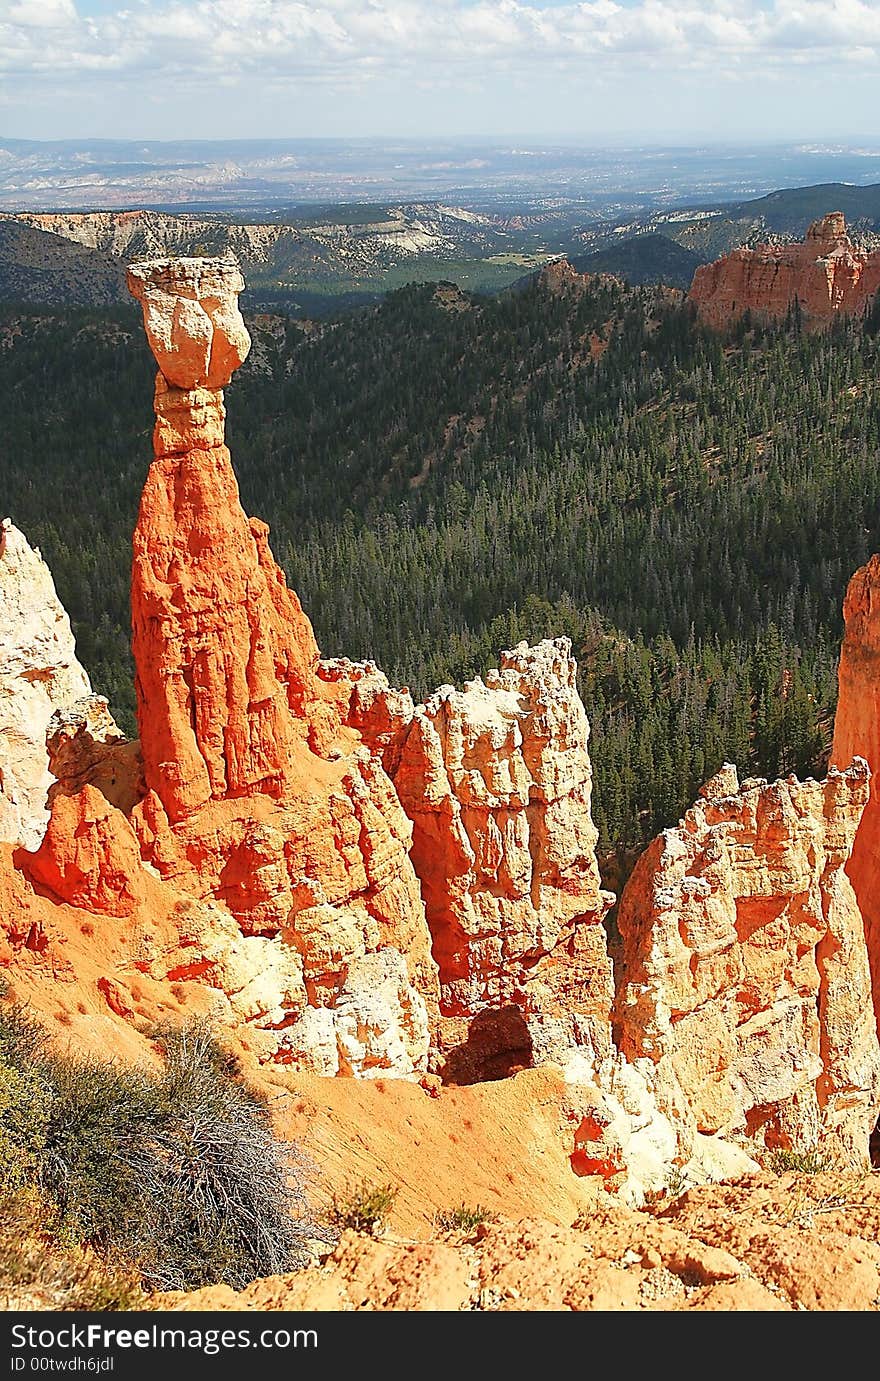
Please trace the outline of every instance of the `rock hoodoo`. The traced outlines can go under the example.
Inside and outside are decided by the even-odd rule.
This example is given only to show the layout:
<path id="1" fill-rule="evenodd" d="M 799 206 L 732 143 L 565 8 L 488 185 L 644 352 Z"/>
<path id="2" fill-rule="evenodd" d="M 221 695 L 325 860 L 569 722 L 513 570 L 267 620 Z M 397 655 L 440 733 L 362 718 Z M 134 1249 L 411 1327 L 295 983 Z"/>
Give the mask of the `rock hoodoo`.
<path id="1" fill-rule="evenodd" d="M 408 692 L 393 689 L 372 664 L 353 664 L 343 660 L 321 663 L 320 676 L 348 687 L 348 718 L 383 762 L 413 828 L 412 859 L 421 884 L 440 980 L 440 1043 L 450 1075 L 460 1078 L 553 1059 L 564 1064 L 575 1047 L 599 1065 L 610 1053 L 611 968 L 602 919 L 615 898 L 601 889 L 591 808 L 592 772 L 588 751 L 589 723 L 576 687 L 576 667 L 568 638 L 503 651 L 498 668 L 466 684 L 461 691 L 446 685 L 417 707 Z"/>
<path id="2" fill-rule="evenodd" d="M 849 241 L 844 214 L 835 211 L 810 225 L 804 242 L 737 249 L 716 261 L 696 268 L 689 298 L 696 306 L 700 321 L 717 329 L 726 329 L 748 312 L 758 319 L 783 319 L 797 301 L 806 326 L 821 327 L 840 315 L 860 315 L 865 311 L 880 288 L 880 250 L 864 252 Z"/>
<path id="3" fill-rule="evenodd" d="M 406 1072 L 425 1067 L 429 1014 L 436 1006 L 436 978 L 417 880 L 408 856 L 411 830 L 381 765 L 343 723 L 338 690 L 318 677 L 318 653 L 310 624 L 271 555 L 266 524 L 244 516 L 224 434 L 223 386 L 248 350 L 248 337 L 236 303 L 243 281 L 235 264 L 209 260 L 175 260 L 132 266 L 128 276 L 158 362 L 154 456 L 145 486 L 133 541 L 132 614 L 138 712 L 147 795 L 133 815 L 145 857 L 183 890 L 224 903 L 246 934 L 267 936 L 286 948 L 300 983 L 288 986 L 275 1057 L 327 1073 Z"/>
<path id="4" fill-rule="evenodd" d="M 839 766 L 858 754 L 868 762 L 872 775 L 869 798 L 860 823 L 847 867 L 863 918 L 873 981 L 874 1004 L 880 1023 L 880 556 L 876 555 L 851 578 L 844 603 L 845 632 L 839 666 L 839 692 L 831 760 Z"/>
<path id="5" fill-rule="evenodd" d="M 618 916 L 624 954 L 617 1009 L 622 1051 L 630 1060 L 654 1062 L 653 1086 L 661 1107 L 680 1126 L 757 1142 L 769 1148 L 818 1149 L 840 1162 L 865 1165 L 869 1136 L 880 1109 L 880 1054 L 875 1031 L 862 921 L 845 868 L 868 795 L 869 769 L 859 758 L 843 774 L 832 768 L 825 782 L 738 783 L 735 768 L 727 767 L 711 782 L 677 828 L 665 831 L 642 855 L 623 893 Z"/>
<path id="6" fill-rule="evenodd" d="M 576 687 L 576 667 L 567 638 L 502 653 L 500 668 L 466 684 L 462 692 L 445 686 L 416 709 L 404 739 L 393 782 L 414 828 L 412 856 L 421 881 L 440 974 L 444 1046 L 459 1055 L 475 1044 L 481 1056 L 515 1051 L 518 1038 L 529 1061 L 560 1060 L 575 1046 L 589 1052 L 598 1064 L 610 1054 L 610 1014 L 613 986 L 602 919 L 615 898 L 601 889 L 591 808 L 592 773 L 588 752 L 589 724 Z"/>

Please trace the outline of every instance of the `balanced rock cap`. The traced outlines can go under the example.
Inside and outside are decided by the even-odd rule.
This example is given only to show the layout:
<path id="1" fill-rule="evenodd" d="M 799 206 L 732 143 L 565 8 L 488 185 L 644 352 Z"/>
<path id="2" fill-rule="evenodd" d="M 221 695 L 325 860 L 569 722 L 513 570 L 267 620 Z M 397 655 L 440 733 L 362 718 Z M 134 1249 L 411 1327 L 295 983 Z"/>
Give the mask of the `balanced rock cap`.
<path id="1" fill-rule="evenodd" d="M 238 306 L 238 298 L 245 282 L 235 259 L 189 257 L 151 260 L 130 264 L 127 274 L 128 289 L 142 305 L 146 335 L 161 372 L 168 384 L 174 388 L 190 390 L 200 387 L 215 389 L 223 388 L 250 351 L 250 339 Z"/>
<path id="2" fill-rule="evenodd" d="M 833 245 L 848 240 L 846 220 L 843 212 L 834 211 L 812 222 L 809 226 L 805 237 L 807 241 L 817 241 L 821 243 Z"/>

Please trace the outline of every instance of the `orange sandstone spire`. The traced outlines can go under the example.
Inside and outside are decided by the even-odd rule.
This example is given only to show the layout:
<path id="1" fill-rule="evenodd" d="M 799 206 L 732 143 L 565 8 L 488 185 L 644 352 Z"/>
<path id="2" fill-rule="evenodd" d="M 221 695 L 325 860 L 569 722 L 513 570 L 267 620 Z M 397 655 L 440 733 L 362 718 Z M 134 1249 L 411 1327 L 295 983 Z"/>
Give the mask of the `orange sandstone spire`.
<path id="1" fill-rule="evenodd" d="M 831 761 L 838 765 L 845 764 L 856 754 L 865 758 L 872 772 L 870 794 L 855 840 L 847 872 L 853 884 L 863 918 L 873 981 L 874 1004 L 880 1025 L 880 606 L 880 556 L 874 555 L 850 580 L 844 603 L 845 632 L 838 671 L 839 693 Z"/>
<path id="2" fill-rule="evenodd" d="M 249 338 L 236 303 L 244 281 L 232 260 L 185 259 L 133 265 L 128 284 L 143 307 L 146 332 L 159 366 L 155 395 L 154 457 L 146 480 L 133 540 L 132 617 L 138 713 L 147 795 L 132 814 L 145 858 L 187 892 L 223 903 L 248 936 L 264 936 L 284 951 L 285 989 L 270 1005 L 283 1013 L 269 1049 L 270 1058 L 326 1073 L 411 1073 L 425 1067 L 429 1015 L 436 1007 L 437 982 L 423 906 L 408 850 L 412 831 L 381 765 L 343 721 L 344 686 L 318 677 L 319 655 L 309 620 L 272 557 L 265 523 L 245 516 L 224 435 L 223 388 L 249 349 Z"/>
<path id="3" fill-rule="evenodd" d="M 133 540 L 132 613 L 138 711 L 147 785 L 156 791 L 172 821 L 188 815 L 210 800 L 259 793 L 282 797 L 289 777 L 292 742 L 309 734 L 318 652 L 308 619 L 271 556 L 266 525 L 245 516 L 224 435 L 225 410 L 221 388 L 247 353 L 250 341 L 236 302 L 244 281 L 232 262 L 191 259 L 134 265 L 129 271 L 129 286 L 142 303 L 148 337 L 160 366 L 155 395 L 154 459 L 146 481 Z M 326 721 L 329 706 L 314 709 Z"/>

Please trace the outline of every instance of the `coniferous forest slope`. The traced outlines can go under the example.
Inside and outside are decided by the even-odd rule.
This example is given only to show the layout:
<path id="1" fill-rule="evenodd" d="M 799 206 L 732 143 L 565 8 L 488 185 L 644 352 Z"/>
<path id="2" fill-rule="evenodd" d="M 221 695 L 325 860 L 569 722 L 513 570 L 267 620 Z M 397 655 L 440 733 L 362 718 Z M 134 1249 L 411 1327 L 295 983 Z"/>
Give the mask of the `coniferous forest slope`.
<path id="1" fill-rule="evenodd" d="M 276 317 L 254 321 L 255 351 L 228 394 L 229 434 L 247 510 L 271 522 L 274 550 L 311 616 L 324 653 L 370 658 L 419 693 L 494 665 L 500 647 L 562 633 L 572 636 L 580 661 L 582 694 L 593 725 L 594 809 L 606 848 L 636 846 L 676 818 L 725 757 L 746 775 L 818 771 L 828 751 L 845 580 L 880 542 L 880 315 L 807 337 L 794 320 L 771 330 L 744 325 L 727 341 L 700 329 L 677 293 L 545 275 L 522 290 L 494 299 L 471 298 L 446 285 L 403 288 L 379 307 L 318 328 Z M 75 625 L 81 659 L 128 728 L 133 730 L 128 628 L 130 538 L 149 453 L 151 364 L 134 313 L 6 308 L 0 316 L 0 507 L 42 549 Z"/>

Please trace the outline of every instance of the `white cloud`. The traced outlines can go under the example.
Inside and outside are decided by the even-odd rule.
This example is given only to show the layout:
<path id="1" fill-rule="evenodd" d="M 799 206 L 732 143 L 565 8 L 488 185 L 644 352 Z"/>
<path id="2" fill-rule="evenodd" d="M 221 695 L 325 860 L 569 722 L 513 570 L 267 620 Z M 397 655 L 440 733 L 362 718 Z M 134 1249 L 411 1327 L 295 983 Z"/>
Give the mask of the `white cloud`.
<path id="1" fill-rule="evenodd" d="M 11 25 L 24 29 L 55 29 L 75 25 L 79 17 L 72 0 L 7 0 L 0 0 L 0 23 L 6 22 Z"/>
<path id="2" fill-rule="evenodd" d="M 685 70 L 747 59 L 758 71 L 792 61 L 851 64 L 863 70 L 880 59 L 880 5 L 863 0 L 645 0 L 628 5 L 602 0 L 543 5 L 525 0 L 288 0 L 146 0 L 130 9 L 80 15 L 72 0 L 0 0 L 0 73 L 15 79 L 87 76 L 97 72 L 149 72 L 152 81 L 197 84 L 201 78 L 251 76 L 268 80 L 300 77 L 330 85 L 405 71 L 415 80 L 442 71 L 446 83 L 497 70 L 550 73 L 556 64 L 583 64 L 584 71 L 640 64 Z"/>

